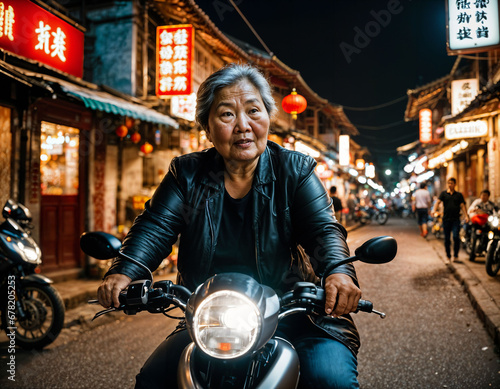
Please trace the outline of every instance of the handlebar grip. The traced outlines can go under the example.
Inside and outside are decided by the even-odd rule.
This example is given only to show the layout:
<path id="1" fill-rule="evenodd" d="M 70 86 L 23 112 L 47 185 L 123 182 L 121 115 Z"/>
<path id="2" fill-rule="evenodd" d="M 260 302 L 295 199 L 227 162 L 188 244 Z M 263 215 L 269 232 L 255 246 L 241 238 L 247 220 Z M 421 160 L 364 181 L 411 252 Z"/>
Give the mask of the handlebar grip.
<path id="1" fill-rule="evenodd" d="M 356 312 L 362 311 L 363 312 L 371 313 L 373 310 L 373 303 L 367 300 L 359 300 L 358 305 Z"/>

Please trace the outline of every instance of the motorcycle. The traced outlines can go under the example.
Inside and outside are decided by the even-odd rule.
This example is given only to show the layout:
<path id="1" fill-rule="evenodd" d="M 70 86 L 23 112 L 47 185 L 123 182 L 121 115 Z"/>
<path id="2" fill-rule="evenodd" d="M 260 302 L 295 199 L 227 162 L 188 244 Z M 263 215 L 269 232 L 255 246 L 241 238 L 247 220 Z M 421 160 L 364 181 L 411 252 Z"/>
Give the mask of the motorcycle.
<path id="1" fill-rule="evenodd" d="M 299 378 L 299 360 L 296 351 L 288 341 L 274 335 L 280 320 L 293 314 L 318 315 L 324 316 L 325 292 L 323 288 L 308 282 L 296 282 L 292 289 L 279 297 L 272 288 L 260 284 L 250 276 L 238 273 L 220 273 L 210 278 L 193 292 L 184 287 L 168 281 L 134 280 L 119 297 L 120 305 L 96 313 L 95 318 L 118 309 L 129 315 L 134 315 L 139 312 L 162 313 L 172 318 L 184 320 L 192 342 L 184 350 L 178 366 L 178 383 L 181 388 L 237 388 L 241 389 L 260 388 L 296 388 Z M 342 261 L 338 265 L 359 260 L 369 263 L 383 263 L 391 261 L 396 256 L 397 244 L 394 238 L 386 236 L 371 239 L 356 250 L 355 255 Z M 117 256 L 121 241 L 111 235 L 101 232 L 90 232 L 82 235 L 80 245 L 85 253 L 95 258 L 106 259 Z M 357 311 L 372 312 L 384 318 L 386 314 L 374 310 L 372 302 L 360 300 Z M 169 310 L 179 308 L 184 312 L 184 317 L 173 317 L 168 315 Z M 98 302 L 92 299 L 91 304 Z"/>
<path id="2" fill-rule="evenodd" d="M 469 260 L 473 262 L 477 256 L 485 255 L 488 243 L 488 236 L 489 226 L 487 222 L 487 217 L 484 218 L 484 223 L 481 218 L 481 220 L 474 220 L 475 218 L 473 215 L 472 220 L 472 226 L 470 232 L 470 236 L 468 245 L 470 250 L 469 255 Z"/>
<path id="3" fill-rule="evenodd" d="M 378 224 L 382 225 L 387 222 L 389 217 L 388 213 L 385 209 L 374 206 L 366 206 L 364 207 L 356 207 L 354 214 L 354 221 L 358 222 L 363 225 L 372 220 L 375 220 Z"/>
<path id="4" fill-rule="evenodd" d="M 498 273 L 500 269 L 500 225 L 499 227 L 500 216 L 498 212 L 488 217 L 489 228 L 488 235 L 488 241 L 486 257 L 486 271 L 489 276 L 495 277 Z"/>
<path id="5" fill-rule="evenodd" d="M 52 280 L 40 274 L 38 266 L 42 263 L 40 248 L 30 235 L 32 217 L 28 208 L 21 204 L 8 199 L 3 208 L 2 213 L 5 220 L 0 226 L 0 288 L 2 292 L 0 300 L 1 320 L 1 327 L 7 334 L 12 343 L 26 349 L 41 349 L 55 340 L 62 329 L 64 322 L 65 311 L 63 302 L 58 292 L 51 286 Z"/>
<path id="6" fill-rule="evenodd" d="M 440 239 L 442 235 L 443 231 L 442 216 L 441 214 L 436 212 L 437 213 L 434 213 L 433 217 L 428 223 L 428 230 L 437 238 L 435 239 Z"/>

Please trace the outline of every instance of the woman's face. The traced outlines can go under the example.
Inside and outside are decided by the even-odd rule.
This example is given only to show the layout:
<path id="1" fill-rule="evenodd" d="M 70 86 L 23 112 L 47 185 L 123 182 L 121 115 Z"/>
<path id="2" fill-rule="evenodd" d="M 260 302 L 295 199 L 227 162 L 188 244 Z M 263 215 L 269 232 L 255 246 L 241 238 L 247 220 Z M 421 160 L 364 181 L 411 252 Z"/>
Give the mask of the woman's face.
<path id="1" fill-rule="evenodd" d="M 259 91 L 253 84 L 246 80 L 242 80 L 235 85 L 222 88 L 216 95 L 210 110 L 208 124 L 208 131 L 207 136 L 226 162 L 239 162 L 251 163 L 256 161 L 266 148 L 270 119 Z"/>

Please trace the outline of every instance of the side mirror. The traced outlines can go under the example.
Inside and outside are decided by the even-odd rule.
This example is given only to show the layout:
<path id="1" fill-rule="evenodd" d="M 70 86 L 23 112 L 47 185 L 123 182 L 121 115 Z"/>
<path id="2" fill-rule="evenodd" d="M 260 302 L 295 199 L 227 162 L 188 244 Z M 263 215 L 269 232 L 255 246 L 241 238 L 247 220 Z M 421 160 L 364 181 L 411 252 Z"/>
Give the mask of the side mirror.
<path id="1" fill-rule="evenodd" d="M 115 258 L 118 254 L 118 252 L 121 247 L 121 241 L 114 236 L 108 233 L 99 231 L 87 232 L 82 234 L 80 238 L 80 246 L 83 252 L 96 259 L 105 260 Z"/>
<path id="2" fill-rule="evenodd" d="M 390 262 L 396 256 L 397 250 L 397 242 L 393 237 L 389 236 L 381 236 L 369 240 L 355 250 L 355 255 L 357 259 L 363 262 L 374 264 L 378 264 Z"/>

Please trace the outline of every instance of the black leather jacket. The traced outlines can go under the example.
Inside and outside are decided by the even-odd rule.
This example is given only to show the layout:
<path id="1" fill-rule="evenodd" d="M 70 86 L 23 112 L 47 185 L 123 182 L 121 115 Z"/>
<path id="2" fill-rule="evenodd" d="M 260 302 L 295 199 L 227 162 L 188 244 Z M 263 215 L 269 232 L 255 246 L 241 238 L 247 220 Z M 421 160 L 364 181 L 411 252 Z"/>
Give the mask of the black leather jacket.
<path id="1" fill-rule="evenodd" d="M 346 273 L 357 283 L 354 268 L 350 263 L 331 270 L 338 261 L 349 256 L 349 250 L 346 243 L 346 230 L 335 220 L 330 198 L 321 182 L 314 173 L 315 161 L 306 155 L 285 149 L 268 140 L 267 148 L 260 157 L 253 183 L 253 227 L 255 239 L 255 254 L 260 282 L 273 287 L 279 294 L 288 290 L 299 278 L 292 263 L 291 249 L 300 244 L 309 256 L 314 272 L 322 280 L 332 273 Z M 123 243 L 121 251 L 124 255 L 117 258 L 109 272 L 124 274 L 135 280 L 146 277 L 145 271 L 125 258 L 128 256 L 142 263 L 154 271 L 168 254 L 180 233 L 178 260 L 178 282 L 193 290 L 210 276 L 209 271 L 215 251 L 224 198 L 224 161 L 215 149 L 211 149 L 178 157 L 172 161 L 169 171 L 151 199 L 146 203 L 145 210 L 135 221 Z M 316 324 L 347 346 L 356 354 L 359 346 L 358 334 L 350 315 L 336 319 L 315 319 Z"/>

